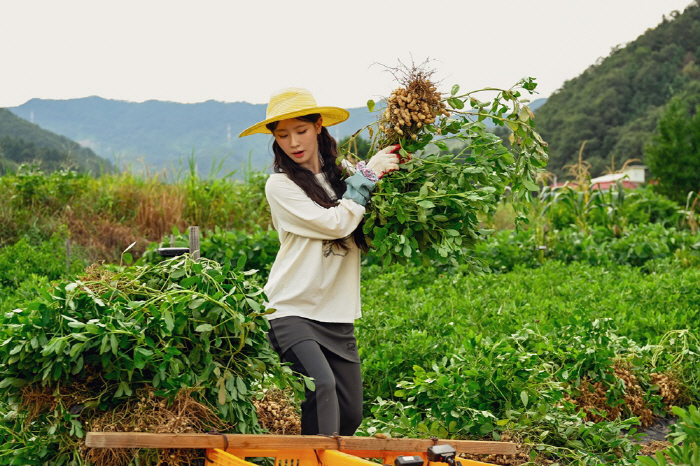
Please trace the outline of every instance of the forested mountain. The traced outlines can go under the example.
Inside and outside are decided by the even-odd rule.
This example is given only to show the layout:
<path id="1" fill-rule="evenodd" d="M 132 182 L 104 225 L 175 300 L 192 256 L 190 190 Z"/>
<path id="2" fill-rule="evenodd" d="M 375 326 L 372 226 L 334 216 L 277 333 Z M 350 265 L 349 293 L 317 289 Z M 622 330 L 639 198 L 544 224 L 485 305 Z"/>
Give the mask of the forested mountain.
<path id="1" fill-rule="evenodd" d="M 189 156 L 194 152 L 200 174 L 207 174 L 213 162 L 226 158 L 221 175 L 231 170 L 241 169 L 250 160 L 255 169 L 272 165 L 270 138 L 260 134 L 238 139 L 238 134 L 247 127 L 265 118 L 266 104 L 228 103 L 214 101 L 192 104 L 158 101 L 137 103 L 93 97 L 65 100 L 50 100 L 34 99 L 10 110 L 21 117 L 35 121 L 42 126 L 79 142 L 106 158 L 128 164 L 137 170 L 146 167 L 157 170 L 164 168 L 177 170 L 180 162 L 186 163 Z M 378 113 L 371 113 L 363 107 L 349 109 L 351 117 L 345 122 L 328 129 L 339 141 L 375 120 Z M 547 99 L 538 99 L 530 104 L 534 110 Z"/>
<path id="2" fill-rule="evenodd" d="M 80 171 L 87 171 L 97 174 L 103 171 L 109 171 L 114 168 L 110 162 L 97 156 L 91 149 L 82 147 L 77 143 L 65 137 L 48 131 L 17 116 L 5 109 L 0 109 L 0 173 L 16 169 L 21 163 L 33 163 L 46 172 L 70 168 Z"/>
<path id="3" fill-rule="evenodd" d="M 568 81 L 536 112 L 538 129 L 549 144 L 550 152 L 549 170 L 561 176 L 564 172 L 563 167 L 575 161 L 582 144 L 587 140 L 582 157 L 592 164 L 591 172 L 594 176 L 602 173 L 611 166 L 613 157 L 615 167 L 619 168 L 623 162 L 631 158 L 643 159 L 643 148 L 655 131 L 658 119 L 668 101 L 675 95 L 699 93 L 700 67 L 700 6 L 697 1 L 680 13 L 674 12 L 671 18 L 664 18 L 660 24 L 626 45 L 613 50 L 609 56 L 590 67 L 578 77 Z"/>
<path id="4" fill-rule="evenodd" d="M 87 98 L 64 100 L 51 100 L 33 99 L 18 107 L 9 109 L 14 113 L 90 147 L 101 156 L 131 165 L 135 170 L 147 167 L 153 169 L 177 169 L 180 162 L 187 163 L 187 159 L 194 153 L 200 173 L 207 175 L 213 161 L 226 159 L 222 171 L 241 169 L 250 160 L 255 169 L 272 165 L 270 138 L 260 134 L 238 139 L 238 134 L 247 127 L 265 118 L 266 105 L 241 102 L 229 103 L 214 101 L 192 104 L 158 101 L 148 101 L 141 103 L 111 100 L 93 96 Z M 350 109 L 351 119 L 328 129 L 339 140 L 375 120 L 376 114 L 369 113 L 366 108 Z"/>

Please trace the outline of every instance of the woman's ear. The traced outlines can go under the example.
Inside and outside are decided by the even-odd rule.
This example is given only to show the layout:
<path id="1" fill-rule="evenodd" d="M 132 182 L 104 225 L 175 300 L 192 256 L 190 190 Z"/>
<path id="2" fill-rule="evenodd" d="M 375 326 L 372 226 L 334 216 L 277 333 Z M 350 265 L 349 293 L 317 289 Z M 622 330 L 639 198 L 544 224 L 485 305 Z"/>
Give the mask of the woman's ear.
<path id="1" fill-rule="evenodd" d="M 322 125 L 323 121 L 322 117 L 319 117 L 315 124 L 317 134 L 320 134 L 321 132 Z"/>

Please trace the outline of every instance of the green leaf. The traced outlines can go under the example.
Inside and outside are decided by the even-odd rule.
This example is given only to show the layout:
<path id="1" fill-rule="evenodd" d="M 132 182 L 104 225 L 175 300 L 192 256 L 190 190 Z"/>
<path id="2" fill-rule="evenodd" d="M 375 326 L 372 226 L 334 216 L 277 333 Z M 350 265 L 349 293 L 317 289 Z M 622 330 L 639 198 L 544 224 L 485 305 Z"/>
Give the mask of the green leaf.
<path id="1" fill-rule="evenodd" d="M 656 451 L 656 455 L 657 463 L 661 466 L 665 466 L 667 463 L 666 459 L 664 455 L 663 451 L 659 450 Z"/>
<path id="2" fill-rule="evenodd" d="M 370 112 L 373 112 L 375 107 L 375 102 L 371 99 L 367 101 L 367 107 Z"/>
<path id="3" fill-rule="evenodd" d="M 245 395 L 247 392 L 247 387 L 244 381 L 241 377 L 236 377 L 236 387 L 238 391 L 241 395 Z"/>
<path id="4" fill-rule="evenodd" d="M 179 285 L 184 288 L 188 288 L 192 285 L 200 280 L 199 276 L 194 275 L 189 277 L 185 278 L 179 282 Z"/>
<path id="5" fill-rule="evenodd" d="M 247 258 L 248 257 L 244 254 L 241 254 L 237 262 L 236 268 L 239 270 L 243 270 L 244 269 Z"/>
<path id="6" fill-rule="evenodd" d="M 434 208 L 435 206 L 433 202 L 429 200 L 424 200 L 417 203 L 420 207 L 422 207 L 426 209 Z"/>
<path id="7" fill-rule="evenodd" d="M 195 329 L 196 332 L 207 332 L 213 330 L 214 327 L 210 324 L 202 324 L 198 326 Z"/>
<path id="8" fill-rule="evenodd" d="M 457 84 L 456 84 L 452 86 L 451 91 L 451 95 L 454 96 L 457 94 L 460 88 L 461 87 Z"/>
<path id="9" fill-rule="evenodd" d="M 527 407 L 529 399 L 527 392 L 523 390 L 522 392 L 521 390 L 520 397 L 522 402 L 525 407 Z"/>
<path id="10" fill-rule="evenodd" d="M 518 117 L 520 121 L 526 122 L 530 119 L 530 115 L 527 107 L 525 107 L 521 109 L 521 110 Z"/>
<path id="11" fill-rule="evenodd" d="M 153 355 L 153 351 L 146 348 L 141 347 L 137 347 L 136 350 L 139 353 L 147 357 L 149 357 Z"/>
<path id="12" fill-rule="evenodd" d="M 133 260 L 133 255 L 132 257 L 131 253 L 126 253 L 125 251 L 122 256 L 124 262 L 128 265 L 132 264 Z"/>
<path id="13" fill-rule="evenodd" d="M 171 333 L 174 328 L 173 315 L 169 312 L 171 311 L 166 311 L 164 312 L 163 313 L 163 317 L 167 330 Z"/>
<path id="14" fill-rule="evenodd" d="M 226 402 L 226 391 L 225 382 L 223 378 L 218 379 L 222 383 L 219 383 L 218 398 L 218 403 L 223 406 Z"/>
<path id="15" fill-rule="evenodd" d="M 531 181 L 527 180 L 523 180 L 522 183 L 524 187 L 530 191 L 538 191 L 540 190 L 539 186 Z"/>
<path id="16" fill-rule="evenodd" d="M 84 345 L 84 343 L 78 343 L 74 345 L 73 345 L 71 349 L 69 354 L 71 358 L 75 357 L 82 349 Z"/>
<path id="17" fill-rule="evenodd" d="M 100 353 L 101 354 L 105 353 L 110 343 L 109 340 L 109 335 L 104 335 L 101 342 Z"/>
<path id="18" fill-rule="evenodd" d="M 128 382 L 123 380 L 123 381 L 120 382 L 120 386 L 119 387 L 123 392 L 126 396 L 131 396 L 133 392 L 128 383 Z"/>
<path id="19" fill-rule="evenodd" d="M 637 456 L 636 458 L 638 462 L 644 465 L 653 466 L 658 466 L 658 463 L 653 459 L 649 457 L 645 456 Z"/>
<path id="20" fill-rule="evenodd" d="M 138 352 L 134 352 L 134 366 L 135 368 L 140 370 L 144 368 L 145 366 L 145 362 L 142 355 Z"/>
<path id="21" fill-rule="evenodd" d="M 489 422 L 485 422 L 487 423 L 482 424 L 479 429 L 480 433 L 485 435 L 493 431 L 494 429 L 494 425 Z"/>
<path id="22" fill-rule="evenodd" d="M 188 308 L 193 310 L 196 309 L 202 305 L 206 300 L 203 298 L 197 298 L 190 301 Z"/>
<path id="23" fill-rule="evenodd" d="M 245 299 L 246 301 L 250 306 L 253 310 L 255 312 L 259 312 L 261 308 L 260 304 L 254 300 L 250 298 L 246 297 Z"/>
<path id="24" fill-rule="evenodd" d="M 312 379 L 308 377 L 304 377 L 304 382 L 308 390 L 315 391 L 315 384 Z"/>
<path id="25" fill-rule="evenodd" d="M 441 141 L 436 141 L 434 142 L 437 147 L 444 151 L 449 151 L 449 149 L 445 142 Z"/>

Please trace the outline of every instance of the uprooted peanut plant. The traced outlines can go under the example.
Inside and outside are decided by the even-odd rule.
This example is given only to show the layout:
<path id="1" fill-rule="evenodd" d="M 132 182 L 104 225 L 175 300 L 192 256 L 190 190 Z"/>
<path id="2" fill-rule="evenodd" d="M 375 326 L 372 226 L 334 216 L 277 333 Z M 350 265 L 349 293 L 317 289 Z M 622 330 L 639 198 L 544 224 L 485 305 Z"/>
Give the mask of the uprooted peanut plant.
<path id="1" fill-rule="evenodd" d="M 449 95 L 442 95 L 431 80 L 433 72 L 421 67 L 395 69 L 400 86 L 383 102 L 378 120 L 367 128 L 375 150 L 391 144 L 400 144 L 401 170 L 387 174 L 373 192 L 365 220 L 364 231 L 384 263 L 405 262 L 419 256 L 425 262 L 432 260 L 445 264 L 470 263 L 477 272 L 480 266 L 471 256 L 471 248 L 484 234 L 480 229 L 478 215 L 493 213 L 508 189 L 518 211 L 517 220 L 526 222 L 527 205 L 523 200 L 531 201 L 530 191 L 539 190 L 535 180 L 538 173 L 547 163 L 547 146 L 534 128 L 534 116 L 522 98 L 521 90 L 532 94 L 536 86 L 532 77 L 523 79 L 510 89 L 489 88 L 462 94 L 458 85 L 453 86 Z M 508 148 L 498 136 L 487 130 L 486 122 L 511 129 Z M 488 101 L 479 101 L 476 95 L 487 94 L 491 96 Z M 375 102 L 368 101 L 370 111 L 375 109 Z"/>

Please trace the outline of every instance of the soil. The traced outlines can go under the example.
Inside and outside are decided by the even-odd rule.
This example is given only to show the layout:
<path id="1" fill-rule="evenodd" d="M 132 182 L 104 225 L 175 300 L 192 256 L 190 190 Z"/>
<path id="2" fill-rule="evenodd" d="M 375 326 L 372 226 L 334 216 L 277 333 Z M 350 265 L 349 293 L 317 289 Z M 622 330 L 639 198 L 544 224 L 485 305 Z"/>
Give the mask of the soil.
<path id="1" fill-rule="evenodd" d="M 642 435 L 638 443 L 647 444 L 654 442 L 665 442 L 667 436 L 670 432 L 670 426 L 677 422 L 677 417 L 673 416 L 674 417 L 663 418 L 659 418 L 651 425 L 645 428 L 638 429 L 638 432 Z"/>

